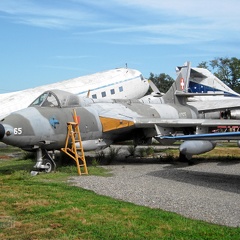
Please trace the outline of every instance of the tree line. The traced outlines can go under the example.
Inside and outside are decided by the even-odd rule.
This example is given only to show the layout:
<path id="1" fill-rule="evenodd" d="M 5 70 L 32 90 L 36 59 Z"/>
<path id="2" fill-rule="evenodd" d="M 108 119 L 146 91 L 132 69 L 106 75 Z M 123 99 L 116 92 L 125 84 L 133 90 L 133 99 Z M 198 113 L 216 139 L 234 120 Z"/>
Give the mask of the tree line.
<path id="1" fill-rule="evenodd" d="M 228 86 L 235 91 L 239 93 L 240 93 L 240 59 L 239 59 L 235 57 L 229 58 L 225 57 L 227 58 L 215 58 L 214 60 L 210 60 L 209 62 L 204 61 L 200 63 L 199 63 L 197 67 L 202 68 L 208 69 L 211 72 Z M 149 80 L 151 80 L 157 87 L 161 92 L 166 92 L 170 87 L 175 80 L 175 79 L 164 73 L 162 73 L 158 75 L 151 72 L 150 75 Z"/>

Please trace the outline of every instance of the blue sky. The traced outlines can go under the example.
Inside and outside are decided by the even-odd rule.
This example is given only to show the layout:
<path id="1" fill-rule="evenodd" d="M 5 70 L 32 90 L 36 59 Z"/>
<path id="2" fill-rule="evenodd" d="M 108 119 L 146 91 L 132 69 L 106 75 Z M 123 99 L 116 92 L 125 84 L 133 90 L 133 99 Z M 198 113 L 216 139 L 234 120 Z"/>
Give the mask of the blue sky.
<path id="1" fill-rule="evenodd" d="M 235 57 L 240 58 L 240 0 L 234 0 L 223 1 L 209 0 L 196 1 L 188 0 L 170 0 L 166 1 L 156 0 L 103 0 L 0 0 L 0 7 L 0 89 L 0 93 L 19 90 L 68 79 L 118 67 L 125 67 L 126 62 L 129 68 L 139 69 L 147 79 L 152 71 L 154 74 L 165 73 L 175 78 L 175 67 L 181 65 L 187 61 L 191 61 L 193 67 L 204 61 L 210 61 L 217 57 Z"/>

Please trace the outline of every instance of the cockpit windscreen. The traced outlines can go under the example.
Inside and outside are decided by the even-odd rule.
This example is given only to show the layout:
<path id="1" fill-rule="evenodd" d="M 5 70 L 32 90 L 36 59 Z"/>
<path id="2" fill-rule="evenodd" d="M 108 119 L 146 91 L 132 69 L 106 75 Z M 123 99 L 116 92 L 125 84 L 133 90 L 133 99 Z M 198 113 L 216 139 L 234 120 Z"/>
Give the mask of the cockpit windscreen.
<path id="1" fill-rule="evenodd" d="M 58 100 L 56 96 L 51 92 L 45 92 L 37 98 L 30 106 L 34 106 L 49 107 L 59 107 L 60 105 Z"/>

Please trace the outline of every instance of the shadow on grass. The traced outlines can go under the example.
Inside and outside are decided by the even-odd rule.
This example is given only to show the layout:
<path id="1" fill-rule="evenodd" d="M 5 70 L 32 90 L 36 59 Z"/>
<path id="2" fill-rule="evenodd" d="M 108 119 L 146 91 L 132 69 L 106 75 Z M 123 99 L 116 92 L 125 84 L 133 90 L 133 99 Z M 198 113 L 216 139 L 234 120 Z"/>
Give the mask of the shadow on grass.
<path id="1" fill-rule="evenodd" d="M 17 171 L 21 171 L 21 170 L 30 172 L 32 170 L 34 163 L 33 161 L 28 159 L 29 160 L 27 160 L 10 159 L 6 160 L 0 160 L 0 174 L 3 175 L 8 175 L 13 173 Z"/>

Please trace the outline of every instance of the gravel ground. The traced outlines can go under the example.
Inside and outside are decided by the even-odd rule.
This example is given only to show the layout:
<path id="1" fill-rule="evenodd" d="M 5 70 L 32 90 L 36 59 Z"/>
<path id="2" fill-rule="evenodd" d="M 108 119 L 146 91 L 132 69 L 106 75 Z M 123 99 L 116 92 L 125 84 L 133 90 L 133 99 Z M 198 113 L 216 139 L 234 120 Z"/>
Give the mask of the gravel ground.
<path id="1" fill-rule="evenodd" d="M 95 192 L 102 195 L 110 196 L 114 198 L 153 208 L 158 208 L 180 214 L 187 217 L 227 226 L 240 227 L 240 162 L 201 162 L 192 166 L 182 163 L 175 164 L 145 163 L 120 163 L 122 162 L 104 167 L 112 171 L 113 177 L 86 176 L 74 177 L 69 180 L 72 184 Z"/>

